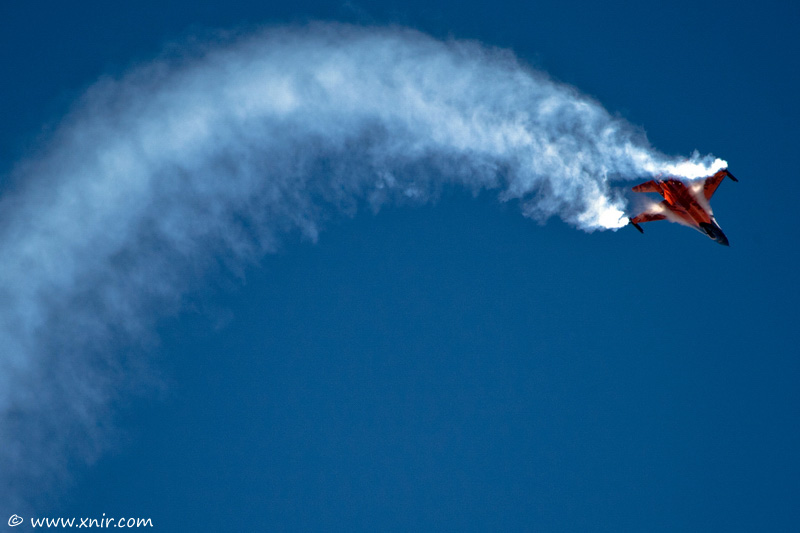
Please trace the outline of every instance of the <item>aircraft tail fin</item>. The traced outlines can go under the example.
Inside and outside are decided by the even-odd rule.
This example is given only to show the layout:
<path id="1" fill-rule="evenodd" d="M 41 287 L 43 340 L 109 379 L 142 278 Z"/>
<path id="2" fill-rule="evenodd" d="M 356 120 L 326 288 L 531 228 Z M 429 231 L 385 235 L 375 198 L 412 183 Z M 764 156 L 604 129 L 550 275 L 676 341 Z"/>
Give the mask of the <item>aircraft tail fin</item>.
<path id="1" fill-rule="evenodd" d="M 631 189 L 635 192 L 655 192 L 661 194 L 662 190 L 661 186 L 654 180 L 651 180 L 644 183 L 635 186 Z"/>

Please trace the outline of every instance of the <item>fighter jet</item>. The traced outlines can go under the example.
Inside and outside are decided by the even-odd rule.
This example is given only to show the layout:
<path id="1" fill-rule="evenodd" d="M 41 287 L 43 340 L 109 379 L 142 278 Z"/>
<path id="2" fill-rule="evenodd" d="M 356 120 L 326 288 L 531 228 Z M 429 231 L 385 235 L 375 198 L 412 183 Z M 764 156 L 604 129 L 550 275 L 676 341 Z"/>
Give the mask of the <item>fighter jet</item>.
<path id="1" fill-rule="evenodd" d="M 665 219 L 686 225 L 699 231 L 722 245 L 729 246 L 728 240 L 713 216 L 709 201 L 721 182 L 726 176 L 737 182 L 739 181 L 726 169 L 722 169 L 701 181 L 691 182 L 685 182 L 673 177 L 648 181 L 632 188 L 636 192 L 655 192 L 660 194 L 666 199 L 649 210 L 629 219 L 629 223 L 633 225 L 637 230 L 643 233 L 640 223 Z"/>

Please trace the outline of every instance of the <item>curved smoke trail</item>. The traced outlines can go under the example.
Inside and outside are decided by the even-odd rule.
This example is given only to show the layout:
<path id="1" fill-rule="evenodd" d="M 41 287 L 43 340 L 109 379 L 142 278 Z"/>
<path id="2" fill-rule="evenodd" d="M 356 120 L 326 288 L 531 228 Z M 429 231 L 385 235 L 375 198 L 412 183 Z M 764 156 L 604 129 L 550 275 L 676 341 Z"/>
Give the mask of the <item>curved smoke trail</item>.
<path id="1" fill-rule="evenodd" d="M 16 185 L 0 198 L 0 340 L 4 351 L 0 366 L 0 483 L 7 501 L 25 491 L 18 488 L 58 476 L 74 460 L 90 460 L 101 448 L 110 405 L 134 362 L 123 357 L 125 346 L 150 332 L 157 315 L 179 309 L 181 297 L 205 271 L 222 261 L 228 268 L 262 257 L 284 233 L 298 231 L 314 239 L 324 216 L 397 201 L 426 202 L 445 184 L 496 189 L 501 199 L 519 199 L 524 215 L 542 220 L 554 215 L 585 231 L 623 226 L 624 199 L 609 187 L 609 179 L 638 178 L 663 171 L 692 177 L 707 174 L 725 163 L 708 158 L 680 161 L 653 151 L 642 134 L 579 93 L 519 64 L 512 54 L 464 42 L 441 42 L 411 30 L 318 25 L 301 29 L 274 29 L 140 68 L 119 80 L 98 82 L 82 99 L 38 157 L 18 165 L 9 180 Z"/>

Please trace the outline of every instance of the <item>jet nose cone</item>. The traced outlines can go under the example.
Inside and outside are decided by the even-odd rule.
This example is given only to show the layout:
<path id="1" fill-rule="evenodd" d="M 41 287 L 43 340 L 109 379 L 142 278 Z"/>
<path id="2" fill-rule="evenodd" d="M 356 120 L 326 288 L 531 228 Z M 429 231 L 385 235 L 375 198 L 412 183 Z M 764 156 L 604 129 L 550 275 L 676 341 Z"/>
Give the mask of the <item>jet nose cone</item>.
<path id="1" fill-rule="evenodd" d="M 717 242 L 722 245 L 729 246 L 729 243 L 727 238 L 719 226 L 715 223 L 700 223 L 700 227 L 706 232 L 709 237 Z"/>

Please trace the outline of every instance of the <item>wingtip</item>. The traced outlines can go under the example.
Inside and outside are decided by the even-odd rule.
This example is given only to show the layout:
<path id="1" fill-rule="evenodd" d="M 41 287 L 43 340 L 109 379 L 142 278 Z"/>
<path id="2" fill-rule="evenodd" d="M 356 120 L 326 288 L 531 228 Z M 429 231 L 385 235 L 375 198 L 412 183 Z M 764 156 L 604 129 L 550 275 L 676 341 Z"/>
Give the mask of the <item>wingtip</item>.
<path id="1" fill-rule="evenodd" d="M 719 170 L 715 175 L 716 176 L 722 176 L 722 178 L 727 177 L 736 182 L 740 181 L 731 173 L 730 172 L 727 167 Z"/>
<path id="2" fill-rule="evenodd" d="M 633 221 L 633 220 L 629 218 L 629 224 L 633 225 L 639 232 L 643 234 L 644 233 L 643 230 L 640 225 L 634 222 Z"/>

